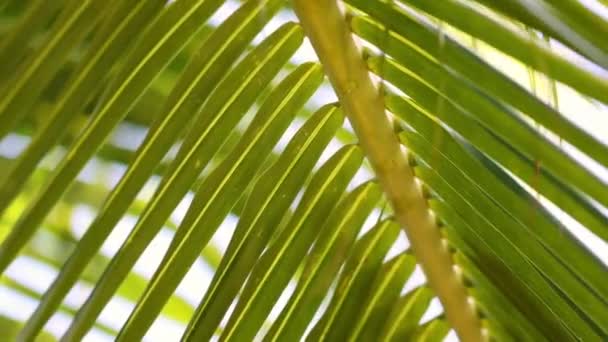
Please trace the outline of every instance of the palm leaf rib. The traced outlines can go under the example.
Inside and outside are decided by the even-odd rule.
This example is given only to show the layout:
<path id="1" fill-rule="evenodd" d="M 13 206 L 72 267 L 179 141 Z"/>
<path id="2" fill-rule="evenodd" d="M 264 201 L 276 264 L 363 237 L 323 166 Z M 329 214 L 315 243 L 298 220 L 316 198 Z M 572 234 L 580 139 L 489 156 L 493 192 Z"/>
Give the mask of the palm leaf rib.
<path id="1" fill-rule="evenodd" d="M 281 292 L 276 290 L 283 288 L 289 279 L 290 273 L 296 271 L 293 267 L 306 253 L 309 245 L 313 242 L 319 233 L 320 226 L 346 188 L 362 161 L 363 156 L 359 148 L 355 146 L 347 146 L 339 151 L 320 168 L 310 183 L 288 226 L 294 229 L 284 229 L 276 240 L 260 258 L 235 308 L 235 313 L 231 318 L 221 338 L 225 340 L 243 338 L 252 339 L 262 322 L 260 318 L 265 317 L 272 307 L 273 301 L 264 300 L 270 297 L 276 300 Z M 242 319 L 247 316 L 259 318 L 250 320 Z M 288 272 L 280 271 L 287 268 Z"/>
<path id="2" fill-rule="evenodd" d="M 382 262 L 390 247 L 395 241 L 399 232 L 399 226 L 392 220 L 388 219 L 378 223 L 357 241 L 344 267 L 345 272 L 340 275 L 336 286 L 336 290 L 327 309 L 308 336 L 307 340 L 321 340 L 331 332 L 335 327 L 341 325 L 340 320 L 352 320 L 356 318 L 356 308 L 360 307 L 360 302 L 365 299 L 369 291 L 370 285 L 381 266 Z"/>
<path id="3" fill-rule="evenodd" d="M 228 198 L 239 199 L 234 194 L 241 193 L 248 183 L 250 174 L 255 174 L 264 160 L 260 155 L 266 155 L 278 140 L 290 121 L 290 117 L 316 89 L 322 78 L 317 66 L 305 64 L 298 68 L 279 85 L 260 109 L 249 129 L 244 135 L 240 143 L 221 165 L 206 180 L 201 186 L 201 191 L 196 194 L 191 207 L 175 236 L 164 259 L 139 303 L 140 306 L 133 311 L 133 319 L 142 317 L 161 308 L 164 301 L 172 293 L 188 270 L 188 265 L 192 264 L 200 252 L 196 246 L 205 245 L 219 226 L 235 202 L 231 202 Z M 131 326 L 128 320 L 125 331 L 118 336 L 128 341 L 142 331 L 138 326 L 139 320 Z M 267 108 L 273 108 L 272 113 L 267 113 Z M 215 200 L 216 197 L 224 200 Z"/>
<path id="4" fill-rule="evenodd" d="M 462 281 L 454 271 L 450 254 L 445 248 L 434 220 L 423 199 L 421 191 L 385 113 L 384 105 L 378 92 L 372 83 L 360 54 L 355 46 L 345 21 L 335 2 L 305 1 L 295 1 L 296 11 L 331 80 L 349 118 L 395 212 L 396 217 L 406 230 L 418 260 L 423 268 L 431 286 L 442 301 L 447 317 L 461 338 L 467 341 L 479 341 L 484 339 L 475 309 L 471 304 Z"/>
<path id="5" fill-rule="evenodd" d="M 174 6 L 165 9 L 165 13 L 157 18 L 156 25 L 151 25 L 146 33 L 151 37 L 141 37 L 138 45 L 132 51 L 121 71 L 112 82 L 117 86 L 111 86 L 115 91 L 71 148 L 53 177 L 13 230 L 8 238 L 0 247 L 0 270 L 4 269 L 34 232 L 37 226 L 49 212 L 53 205 L 78 173 L 115 126 L 125 116 L 127 111 L 148 86 L 151 81 L 187 41 L 195 30 L 191 22 L 211 15 L 216 7 L 208 1 L 198 6 L 184 7 L 181 2 Z M 161 40 L 149 39 L 157 36 L 159 31 L 163 32 Z"/>
<path id="6" fill-rule="evenodd" d="M 608 339 L 608 129 L 608 59 L 606 1 L 489 0 L 247 0 L 56 0 L 0 0 L 0 341 L 150 340 L 293 341 L 600 341 Z"/>
<path id="7" fill-rule="evenodd" d="M 255 196 L 250 197 L 222 261 L 186 332 L 183 338 L 192 339 L 208 339 L 212 336 L 251 268 L 269 240 L 278 222 L 304 182 L 303 174 L 309 173 L 325 147 L 337 125 L 342 123 L 342 115 L 334 105 L 319 110 L 294 137 L 274 166 L 264 173 L 256 183 L 252 192 Z M 323 127 L 315 126 L 312 135 L 307 125 L 325 124 Z M 257 196 L 266 200 L 261 203 L 257 200 Z M 278 182 L 276 175 L 281 175 Z"/>
<path id="8" fill-rule="evenodd" d="M 343 198 L 326 222 L 308 259 L 297 287 L 289 302 L 271 327 L 265 339 L 269 341 L 300 339 L 306 327 L 331 284 L 332 279 L 330 275 L 335 274 L 353 243 L 366 218 L 376 203 L 380 198 L 381 192 L 376 182 L 366 182 Z"/>
<path id="9" fill-rule="evenodd" d="M 608 49 L 601 37 L 606 35 L 608 29 L 605 25 L 605 21 L 596 14 L 590 11 L 581 3 L 571 2 L 567 5 L 554 2 L 550 4 L 543 0 L 535 3 L 528 3 L 522 0 L 514 0 L 505 5 L 489 0 L 476 0 L 476 1 L 516 19 L 557 39 L 577 52 L 606 69 L 608 65 Z"/>
<path id="10" fill-rule="evenodd" d="M 4 137 L 14 126 L 26 112 L 32 102 L 31 97 L 37 98 L 62 63 L 70 49 L 83 38 L 102 16 L 92 16 L 97 20 L 90 20 L 91 14 L 103 10 L 103 0 L 90 0 L 88 1 L 72 1 L 66 5 L 57 21 L 49 41 L 41 49 L 38 54 L 32 56 L 32 60 L 25 64 L 23 69 L 16 76 L 16 82 L 11 82 L 11 86 L 4 89 L 5 93 L 0 104 L 0 119 L 3 124 L 0 130 L 0 137 Z M 32 82 L 33 78 L 37 82 Z"/>
<path id="11" fill-rule="evenodd" d="M 60 101 L 56 104 L 46 124 L 34 138 L 11 171 L 8 177 L 11 181 L 5 181 L 0 187 L 3 196 L 0 205 L 0 211 L 7 206 L 6 199 L 12 198 L 20 189 L 40 161 L 61 138 L 62 134 L 53 134 L 57 131 L 63 131 L 64 135 L 67 131 L 62 129 L 75 119 L 76 115 L 85 104 L 82 98 L 87 98 L 99 79 L 124 51 L 120 46 L 128 43 L 134 37 L 133 33 L 153 17 L 163 5 L 161 1 L 145 2 L 129 11 L 123 6 L 117 7 L 115 12 L 109 13 L 109 19 L 104 22 L 101 31 L 95 38 L 90 51 L 91 55 L 84 58 L 91 61 L 75 71 L 76 77 L 68 86 Z M 121 13 L 129 13 L 129 15 L 123 18 Z"/>
<path id="12" fill-rule="evenodd" d="M 432 291 L 427 287 L 423 286 L 413 290 L 405 296 L 401 297 L 395 302 L 385 325 L 379 337 L 383 340 L 405 340 L 412 339 L 417 327 L 415 322 L 419 322 L 428 307 L 433 296 Z"/>
<path id="13" fill-rule="evenodd" d="M 384 319 L 383 315 L 378 313 L 386 311 L 397 298 L 406 281 L 410 276 L 414 270 L 416 263 L 414 258 L 405 252 L 383 264 L 370 289 L 370 293 L 363 306 L 363 309 L 348 338 L 349 341 L 374 339 L 378 331 L 382 328 Z"/>
<path id="14" fill-rule="evenodd" d="M 161 228 L 161 224 L 170 213 L 172 208 L 165 204 L 165 210 L 166 215 L 163 219 L 147 223 L 146 219 L 151 217 L 145 214 L 140 221 L 102 277 L 100 282 L 79 313 L 74 323 L 66 334 L 66 339 L 77 339 L 88 330 L 91 317 L 96 317 L 99 313 L 100 305 L 95 303 L 103 303 L 107 302 L 121 281 L 159 229 Z M 210 55 L 203 58 L 205 69 L 212 70 L 209 66 L 212 62 L 225 63 L 225 58 L 230 58 L 230 49 L 234 50 L 238 45 L 243 48 L 247 41 L 252 39 L 257 30 L 274 12 L 270 8 L 266 8 L 255 2 L 251 2 L 244 6 L 231 17 L 216 34 L 209 39 L 202 48 L 208 50 Z M 200 171 L 206 162 L 199 155 L 196 168 Z M 204 136 L 195 131 L 191 134 L 198 139 L 197 145 Z M 188 144 L 184 143 L 187 147 L 182 151 L 187 151 L 189 159 L 191 155 L 195 150 L 187 150 Z M 161 191 L 167 188 L 169 184 L 165 183 L 161 185 Z M 153 212 L 158 218 L 159 212 Z M 180 152 L 176 158 L 180 160 Z M 170 178 L 175 179 L 173 173 Z M 222 53 L 225 49 L 228 53 Z"/>
<path id="15" fill-rule="evenodd" d="M 399 0 L 405 4 L 412 6 L 438 18 L 487 43 L 540 71 L 555 80 L 570 85 L 583 93 L 593 97 L 605 103 L 608 103 L 608 81 L 569 61 L 549 48 L 517 31 L 511 29 L 507 26 L 486 16 L 479 10 L 468 4 L 454 0 L 444 1 L 440 3 L 415 0 Z M 460 17 L 467 17 L 471 19 L 466 21 L 456 19 Z M 497 30 L 501 34 L 496 34 Z"/>
<path id="16" fill-rule="evenodd" d="M 516 201 L 517 195 L 516 190 L 504 185 L 490 172 L 479 172 L 478 162 L 468 155 L 460 145 L 446 132 L 435 125 L 432 121 L 417 113 L 417 109 L 408 106 L 409 120 L 420 134 L 402 133 L 400 138 L 409 146 L 416 147 L 416 153 L 423 154 L 426 163 L 437 169 L 454 165 L 454 170 L 467 175 L 468 182 L 475 183 L 478 189 L 488 195 L 492 194 L 493 198 L 499 199 L 502 207 L 513 219 L 519 222 L 519 227 L 526 229 L 528 233 L 544 244 L 552 253 L 566 265 L 570 265 L 569 269 L 573 272 L 578 273 L 581 278 L 594 289 L 600 298 L 606 299 L 606 285 L 597 280 L 606 270 L 605 265 L 598 261 L 594 255 L 567 235 L 566 229 L 558 223 L 551 221 L 549 217 L 541 216 L 535 218 L 535 228 L 529 227 L 528 208 Z M 431 151 L 422 152 L 421 135 L 428 140 L 437 139 L 441 140 L 441 144 Z M 567 248 L 573 254 L 566 256 L 560 253 L 563 248 Z M 403 113 L 396 109 L 394 113 Z M 417 120 L 412 118 L 418 116 Z"/>
<path id="17" fill-rule="evenodd" d="M 506 97 L 498 94 L 519 91 L 518 97 L 509 99 L 508 103 L 519 107 L 519 109 L 560 136 L 576 145 L 580 149 L 593 156 L 594 160 L 606 165 L 603 161 L 608 155 L 608 148 L 569 122 L 558 113 L 531 96 L 524 93 L 516 86 L 504 78 L 494 76 L 491 82 L 498 81 L 505 86 L 500 90 L 491 93 L 499 99 Z M 403 30 L 404 26 L 389 26 L 413 40 L 413 44 L 400 37 L 394 40 L 390 39 L 386 47 L 387 53 L 392 54 L 406 65 L 411 65 L 425 82 L 434 82 L 429 85 L 441 92 L 449 92 L 451 96 L 458 97 L 461 89 L 466 92 L 466 88 L 455 88 L 450 86 L 451 73 L 444 71 L 439 78 L 437 73 L 431 76 L 432 70 L 440 67 L 427 62 L 415 66 L 416 60 L 424 60 L 421 55 L 407 45 L 412 44 L 416 49 L 430 51 L 451 47 L 458 52 L 452 55 L 461 59 L 469 54 L 448 38 L 438 45 L 436 37 L 437 33 L 431 34 L 422 30 L 423 35 L 419 32 L 409 32 Z M 354 0 L 349 0 L 352 4 L 385 22 L 401 22 L 408 19 L 404 13 L 386 5 L 370 6 L 369 2 Z M 587 192 L 603 205 L 607 205 L 607 185 L 582 167 L 571 161 L 570 167 L 578 169 L 574 174 L 581 174 L 579 179 L 595 183 L 585 187 Z M 543 159 L 543 164 L 550 168 L 550 164 L 556 158 L 569 158 L 547 141 L 534 138 L 535 144 L 542 144 L 547 147 L 541 150 L 557 156 L 551 157 L 544 152 L 528 150 L 527 155 L 534 160 Z M 499 110 L 496 104 L 486 106 L 481 103 L 494 100 L 487 98 L 479 101 L 471 114 L 477 116 L 479 122 L 487 126 L 492 112 Z M 469 75 L 473 72 L 493 73 L 490 67 L 470 56 L 466 66 L 460 66 L 455 68 L 462 75 Z M 503 139 L 516 139 L 520 143 L 524 143 L 527 138 L 522 137 L 518 139 L 506 134 L 507 129 L 494 126 L 491 130 L 497 134 L 502 135 Z M 554 164 L 553 169 L 553 174 L 563 174 L 562 167 L 567 167 L 561 161 L 558 166 Z M 516 118 L 509 124 L 502 114 L 498 121 L 506 126 L 517 125 Z M 522 130 L 516 130 L 514 134 L 528 135 L 537 133 L 530 130 L 526 133 Z M 494 86 L 488 86 L 488 82 L 479 87 L 484 90 L 492 90 Z M 449 62 L 446 57 L 442 62 L 450 66 L 457 65 L 455 61 Z M 378 43 L 380 35 L 376 32 L 373 42 Z M 481 64 L 474 69 L 470 67 L 471 62 Z M 475 97 L 469 98 L 465 95 L 461 98 L 473 101 Z M 432 55 L 443 55 L 441 51 Z M 366 25 L 369 32 L 370 25 Z M 426 72 L 430 74 L 421 75 Z M 561 153 L 562 157 L 556 155 Z"/>
<path id="18" fill-rule="evenodd" d="M 166 104 L 166 112 L 159 114 L 159 120 L 153 123 L 151 130 L 138 152 L 135 159 L 131 163 L 131 167 L 117 186 L 87 233 L 83 238 L 80 246 L 71 258 L 72 262 L 66 265 L 62 273 L 63 277 L 59 277 L 49 293 L 49 304 L 43 302 L 38 312 L 51 312 L 53 297 L 64 296 L 74 280 L 83 269 L 82 261 L 90 258 L 109 234 L 112 228 L 127 208 L 126 204 L 130 203 L 141 188 L 153 169 L 153 165 L 156 165 L 168 150 L 176 133 L 183 129 L 192 110 L 202 101 L 198 99 L 193 101 L 194 94 L 205 93 L 201 86 L 210 86 L 221 74 L 222 69 L 214 67 L 215 75 L 207 73 L 201 66 L 206 66 L 210 69 L 207 63 L 208 56 L 202 54 L 198 59 L 194 59 L 190 66 L 184 72 L 184 76 L 176 87 L 176 96 L 171 98 Z"/>

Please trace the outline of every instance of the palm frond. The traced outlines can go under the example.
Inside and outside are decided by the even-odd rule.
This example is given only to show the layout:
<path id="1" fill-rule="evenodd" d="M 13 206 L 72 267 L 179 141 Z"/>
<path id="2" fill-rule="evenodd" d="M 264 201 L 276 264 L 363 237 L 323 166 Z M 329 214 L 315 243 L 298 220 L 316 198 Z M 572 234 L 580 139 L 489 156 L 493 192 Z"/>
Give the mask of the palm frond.
<path id="1" fill-rule="evenodd" d="M 608 100 L 608 26 L 601 2 L 591 6 L 578 1 L 394 0 L 294 1 L 291 5 L 279 0 L 145 0 L 0 1 L 0 309 L 18 301 L 35 303 L 26 313 L 0 310 L 0 328 L 9 339 L 79 341 L 93 333 L 123 341 L 159 339 L 171 320 L 184 340 L 374 340 L 443 341 L 452 329 L 461 340 L 596 341 L 608 338 L 608 270 L 605 256 L 608 249 L 608 122 L 605 117 Z M 118 298 L 133 306 L 108 321 L 107 313 Z M 50 279 L 31 282 L 37 268 L 50 269 Z M 70 319 L 64 328 L 55 325 L 56 314 Z M 191 279 L 190 272 L 207 272 L 205 281 Z M 164 236 L 166 246 L 159 250 L 155 242 Z M 90 219 L 78 218 L 84 210 Z"/>

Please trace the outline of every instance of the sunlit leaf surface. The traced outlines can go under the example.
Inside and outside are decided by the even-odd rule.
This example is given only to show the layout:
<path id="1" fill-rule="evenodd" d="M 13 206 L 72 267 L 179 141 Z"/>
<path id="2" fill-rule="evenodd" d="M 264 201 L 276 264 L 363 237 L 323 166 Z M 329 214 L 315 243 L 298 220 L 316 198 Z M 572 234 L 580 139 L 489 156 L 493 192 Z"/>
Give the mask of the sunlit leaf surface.
<path id="1" fill-rule="evenodd" d="M 294 13 L 299 1 L 261 0 L 56 0 L 0 0 L 0 336 L 2 341 L 104 340 L 191 341 L 216 340 L 317 341 L 455 341 L 460 331 L 448 313 L 472 309 L 480 337 L 503 341 L 600 341 L 608 339 L 608 10 L 605 0 L 558 1 L 420 0 L 339 0 L 339 21 L 315 24 L 314 31 L 332 33 L 344 27 L 357 44 L 355 59 L 376 85 L 368 95 L 382 103 L 396 145 L 404 152 L 378 163 L 363 124 L 352 113 L 362 83 L 339 88 L 332 63 L 303 16 L 321 17 L 327 13 Z M 471 307 L 447 307 L 434 279 L 425 277 L 427 246 L 411 247 L 397 209 L 400 193 L 423 204 L 442 250 L 449 255 L 451 273 Z M 418 195 L 386 187 L 384 170 L 406 158 Z"/>

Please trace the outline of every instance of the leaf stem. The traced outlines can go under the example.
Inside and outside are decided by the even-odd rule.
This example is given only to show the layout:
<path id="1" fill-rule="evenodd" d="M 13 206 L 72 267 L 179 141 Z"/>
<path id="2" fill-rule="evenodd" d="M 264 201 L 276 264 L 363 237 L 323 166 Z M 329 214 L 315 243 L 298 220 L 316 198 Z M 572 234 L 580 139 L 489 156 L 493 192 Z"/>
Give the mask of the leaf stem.
<path id="1" fill-rule="evenodd" d="M 342 13 L 335 0 L 294 0 L 295 11 L 323 66 L 340 100 L 342 106 L 394 210 L 396 217 L 406 233 L 431 287 L 440 299 L 447 318 L 462 341 L 485 341 L 480 320 L 474 306 L 470 300 L 465 286 L 455 269 L 452 257 L 442 239 L 439 229 L 410 166 L 385 111 L 383 100 L 378 90 L 373 84 L 360 52 L 356 46 Z"/>

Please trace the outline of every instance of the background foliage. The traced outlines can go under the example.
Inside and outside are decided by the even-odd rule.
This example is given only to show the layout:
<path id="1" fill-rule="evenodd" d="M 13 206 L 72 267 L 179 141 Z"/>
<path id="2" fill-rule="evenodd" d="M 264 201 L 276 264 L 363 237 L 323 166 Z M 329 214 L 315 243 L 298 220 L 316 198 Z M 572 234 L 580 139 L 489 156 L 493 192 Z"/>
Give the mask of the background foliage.
<path id="1" fill-rule="evenodd" d="M 451 327 L 430 289 L 353 132 L 288 2 L 276 0 L 222 1 L 218 0 L 134 1 L 123 0 L 0 0 L 0 331 L 3 337 L 25 340 L 87 339 L 169 339 L 298 340 L 444 340 Z M 403 145 L 452 258 L 489 337 L 501 341 L 596 341 L 608 339 L 608 119 L 608 10 L 604 1 L 347 0 L 343 4 L 347 23 L 361 45 L 362 57 L 377 81 L 395 131 Z"/>

